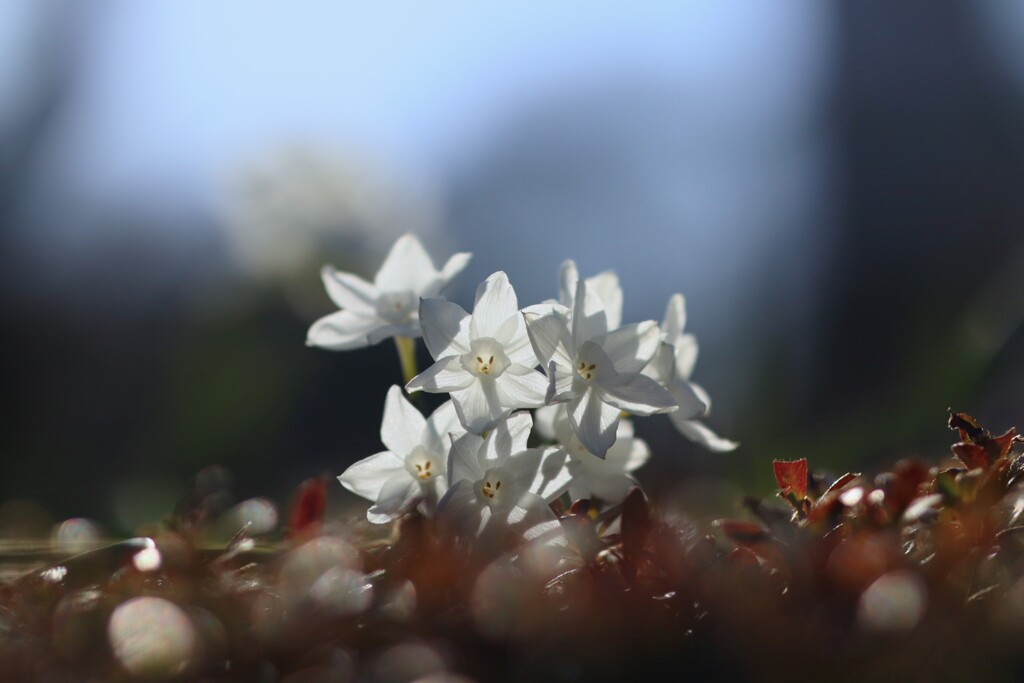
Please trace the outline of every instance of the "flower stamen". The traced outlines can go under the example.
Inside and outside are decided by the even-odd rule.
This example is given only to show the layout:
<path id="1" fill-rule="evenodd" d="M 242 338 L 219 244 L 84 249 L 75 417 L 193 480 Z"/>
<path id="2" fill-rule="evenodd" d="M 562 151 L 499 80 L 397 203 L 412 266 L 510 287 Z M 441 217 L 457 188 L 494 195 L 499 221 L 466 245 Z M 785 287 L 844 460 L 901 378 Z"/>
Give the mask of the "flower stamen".
<path id="1" fill-rule="evenodd" d="M 594 363 L 588 364 L 585 360 L 581 360 L 577 367 L 577 372 L 584 380 L 590 381 L 593 379 L 597 365 Z"/>
<path id="2" fill-rule="evenodd" d="M 470 353 L 462 356 L 462 365 L 468 371 L 478 376 L 496 378 L 501 375 L 510 364 L 499 343 L 492 339 L 486 338 L 472 341 L 472 349 Z"/>

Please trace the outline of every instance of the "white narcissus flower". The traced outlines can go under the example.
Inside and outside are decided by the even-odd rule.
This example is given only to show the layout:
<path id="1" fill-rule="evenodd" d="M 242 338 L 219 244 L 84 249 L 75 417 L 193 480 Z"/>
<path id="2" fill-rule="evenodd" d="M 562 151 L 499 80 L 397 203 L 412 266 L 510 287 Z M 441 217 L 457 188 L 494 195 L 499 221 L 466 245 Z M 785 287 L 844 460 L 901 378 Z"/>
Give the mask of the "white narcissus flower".
<path id="1" fill-rule="evenodd" d="M 547 381 L 536 369 L 537 359 L 531 346 L 515 293 L 503 271 L 491 275 L 478 287 L 472 316 L 456 304 L 440 299 L 423 299 L 420 305 L 420 318 L 426 345 L 436 363 L 406 384 L 407 391 L 449 392 L 464 429 L 479 435 L 519 408 L 534 408 L 544 404 Z"/>
<path id="2" fill-rule="evenodd" d="M 647 321 L 609 331 L 602 302 L 583 280 L 578 280 L 571 316 L 563 306 L 551 304 L 524 311 L 530 339 L 539 360 L 548 373 L 549 384 L 547 397 L 549 403 L 568 401 L 568 418 L 573 431 L 588 451 L 603 458 L 614 442 L 621 411 L 640 416 L 673 411 L 678 407 L 671 395 L 653 379 L 640 373 L 660 347 L 661 334 L 655 321 Z"/>
<path id="3" fill-rule="evenodd" d="M 351 350 L 375 344 L 389 337 L 419 337 L 421 333 L 418 312 L 421 297 L 435 297 L 467 265 L 471 257 L 469 253 L 458 253 L 449 258 L 441 270 L 436 270 L 431 259 L 415 236 L 407 233 L 395 242 L 376 275 L 372 284 L 356 275 L 325 266 L 322 270 L 322 278 L 329 297 L 341 310 L 317 320 L 308 330 L 307 345 L 334 350 Z"/>
<path id="4" fill-rule="evenodd" d="M 424 514 L 431 515 L 434 511 L 438 500 L 447 490 L 447 457 L 450 447 L 450 433 L 458 428 L 458 419 L 451 401 L 442 404 L 427 420 L 404 396 L 400 386 L 391 386 L 386 398 L 380 438 L 389 450 L 380 452 L 353 464 L 338 478 L 343 486 L 354 493 L 376 503 L 368 509 L 367 520 L 376 523 L 389 522 L 418 505 Z"/>
<path id="5" fill-rule="evenodd" d="M 535 424 L 538 434 L 545 439 L 557 442 L 569 460 L 567 468 L 572 477 L 569 493 L 573 500 L 595 497 L 608 504 L 617 504 L 623 501 L 631 488 L 640 485 L 630 474 L 648 461 L 650 454 L 649 446 L 641 439 L 634 437 L 632 421 L 625 419 L 619 421 L 615 442 L 609 449 L 604 458 L 600 458 L 589 452 L 578 439 L 570 426 L 567 412 L 563 404 L 539 408 L 535 412 Z"/>
<path id="6" fill-rule="evenodd" d="M 496 425 L 485 438 L 469 433 L 454 438 L 448 461 L 449 490 L 438 504 L 438 515 L 450 521 L 459 534 L 500 539 L 511 529 L 520 531 L 529 540 L 556 527 L 559 522 L 548 505 L 568 488 L 571 476 L 566 468 L 566 454 L 554 447 L 527 449 L 527 441 L 534 422 L 526 411 L 516 413 Z"/>
<path id="7" fill-rule="evenodd" d="M 668 416 L 677 430 L 692 441 L 712 451 L 726 452 L 736 449 L 739 444 L 719 436 L 698 419 L 707 415 L 711 405 L 710 397 L 704 389 L 690 380 L 698 353 L 698 345 L 695 336 L 683 332 L 686 320 L 685 298 L 680 294 L 675 294 L 669 300 L 662 326 L 663 343 L 655 359 L 643 372 L 663 384 L 680 406 L 680 410 Z"/>

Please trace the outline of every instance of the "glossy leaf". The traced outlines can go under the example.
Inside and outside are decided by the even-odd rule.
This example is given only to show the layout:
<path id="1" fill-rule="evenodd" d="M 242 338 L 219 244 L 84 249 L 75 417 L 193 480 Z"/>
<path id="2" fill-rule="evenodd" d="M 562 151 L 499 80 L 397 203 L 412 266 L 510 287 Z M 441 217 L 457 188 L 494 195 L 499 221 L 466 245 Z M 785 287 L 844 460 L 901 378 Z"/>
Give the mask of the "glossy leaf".
<path id="1" fill-rule="evenodd" d="M 805 498 L 807 494 L 808 476 L 808 467 L 806 457 L 793 461 L 773 460 L 773 466 L 774 474 L 780 490 L 780 495 L 785 497 L 792 493 L 799 499 Z"/>

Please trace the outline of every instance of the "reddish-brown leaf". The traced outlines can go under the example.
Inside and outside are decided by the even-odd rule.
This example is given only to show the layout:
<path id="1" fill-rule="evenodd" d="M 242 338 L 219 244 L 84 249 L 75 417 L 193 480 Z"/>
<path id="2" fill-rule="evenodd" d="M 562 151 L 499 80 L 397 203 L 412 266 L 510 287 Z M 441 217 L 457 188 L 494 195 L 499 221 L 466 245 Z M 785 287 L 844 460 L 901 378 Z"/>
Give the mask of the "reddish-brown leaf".
<path id="1" fill-rule="evenodd" d="M 1010 452 L 1014 443 L 1019 440 L 1016 433 L 1016 428 L 1012 427 L 1005 433 L 997 437 L 993 437 L 991 441 L 992 447 L 992 451 L 996 454 L 996 458 L 1000 459 L 1007 456 Z"/>
<path id="2" fill-rule="evenodd" d="M 834 483 L 829 486 L 824 495 L 827 495 L 834 492 L 838 493 L 840 491 L 847 485 L 855 479 L 860 476 L 860 473 L 846 473 L 837 479 Z"/>
<path id="3" fill-rule="evenodd" d="M 969 469 L 982 468 L 987 468 L 990 463 L 989 453 L 986 448 L 979 444 L 962 442 L 951 446 L 952 453 Z"/>
<path id="4" fill-rule="evenodd" d="M 808 477 L 808 469 L 806 457 L 793 461 L 773 460 L 773 466 L 774 474 L 780 490 L 780 494 L 784 497 L 791 493 L 799 499 L 805 498 L 807 493 Z"/>
<path id="5" fill-rule="evenodd" d="M 287 533 L 289 538 L 301 538 L 313 536 L 318 532 L 323 520 L 326 504 L 326 477 L 319 477 L 306 480 L 299 485 L 292 499 L 289 514 L 289 520 Z"/>
<path id="6" fill-rule="evenodd" d="M 901 513 L 911 501 L 923 493 L 920 488 L 931 479 L 929 466 L 920 460 L 912 459 L 898 461 L 891 473 L 880 475 L 877 479 L 882 485 L 885 492 L 884 503 L 887 509 L 892 513 Z"/>
<path id="7" fill-rule="evenodd" d="M 948 409 L 949 413 L 948 426 L 958 432 L 961 440 L 966 443 L 974 443 L 991 437 L 991 434 L 985 429 L 971 416 L 964 412 L 958 412 L 954 413 L 952 409 Z"/>
<path id="8" fill-rule="evenodd" d="M 965 413 L 950 413 L 949 426 L 957 430 L 962 442 L 952 446 L 952 453 L 969 468 L 981 468 L 988 469 L 994 463 L 1008 456 L 1014 444 L 1017 440 L 1016 429 L 1012 428 L 1000 436 L 994 436 L 970 416 Z"/>

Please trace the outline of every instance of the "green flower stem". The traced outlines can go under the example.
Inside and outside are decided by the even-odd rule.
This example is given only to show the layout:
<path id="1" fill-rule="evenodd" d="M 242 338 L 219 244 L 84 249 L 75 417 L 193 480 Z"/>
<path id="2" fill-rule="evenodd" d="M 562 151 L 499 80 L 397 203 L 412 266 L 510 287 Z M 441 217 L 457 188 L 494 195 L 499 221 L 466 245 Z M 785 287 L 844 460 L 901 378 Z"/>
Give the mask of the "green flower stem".
<path id="1" fill-rule="evenodd" d="M 418 374 L 418 370 L 415 351 L 415 342 L 414 338 L 398 336 L 394 337 L 405 385 L 410 381 Z"/>

